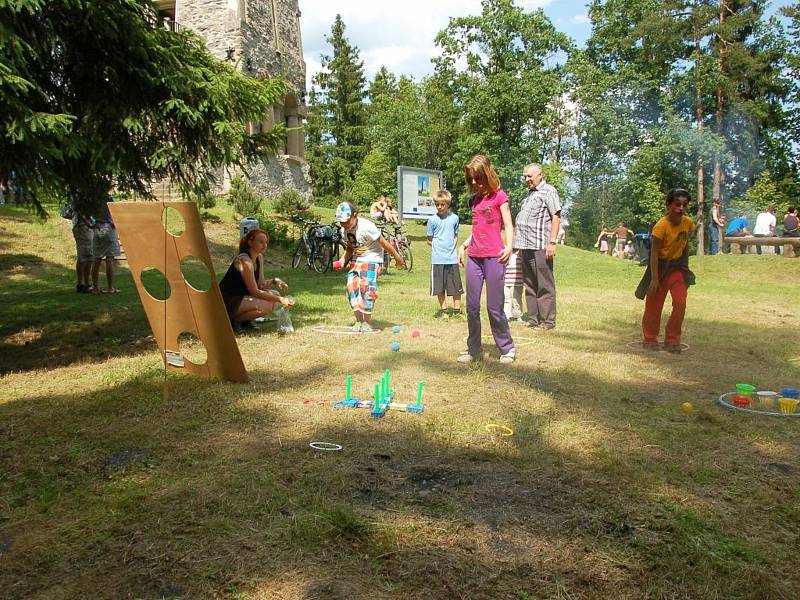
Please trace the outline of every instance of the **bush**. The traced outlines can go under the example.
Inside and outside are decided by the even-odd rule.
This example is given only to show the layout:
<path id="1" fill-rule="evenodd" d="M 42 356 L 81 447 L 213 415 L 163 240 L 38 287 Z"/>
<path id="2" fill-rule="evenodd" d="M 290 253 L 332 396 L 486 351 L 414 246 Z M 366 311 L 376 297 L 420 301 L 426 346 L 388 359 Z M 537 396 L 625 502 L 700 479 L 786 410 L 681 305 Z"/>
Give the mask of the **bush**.
<path id="1" fill-rule="evenodd" d="M 200 209 L 208 209 L 216 207 L 216 196 L 209 191 L 207 191 L 197 195 L 197 203 Z"/>
<path id="2" fill-rule="evenodd" d="M 311 207 L 310 202 L 301 194 L 296 189 L 288 188 L 280 192 L 277 198 L 272 203 L 274 211 L 284 216 L 289 217 L 298 213 L 303 214 Z"/>
<path id="3" fill-rule="evenodd" d="M 279 223 L 262 213 L 257 213 L 255 216 L 259 222 L 259 228 L 268 233 L 270 240 L 270 245 L 275 246 L 286 246 L 290 245 L 291 239 L 288 233 L 288 229 L 287 224 Z"/>
<path id="4" fill-rule="evenodd" d="M 229 198 L 237 213 L 245 217 L 255 216 L 260 213 L 262 203 L 264 198 L 255 192 L 247 179 L 242 174 L 238 174 L 231 180 L 231 189 L 229 194 Z"/>

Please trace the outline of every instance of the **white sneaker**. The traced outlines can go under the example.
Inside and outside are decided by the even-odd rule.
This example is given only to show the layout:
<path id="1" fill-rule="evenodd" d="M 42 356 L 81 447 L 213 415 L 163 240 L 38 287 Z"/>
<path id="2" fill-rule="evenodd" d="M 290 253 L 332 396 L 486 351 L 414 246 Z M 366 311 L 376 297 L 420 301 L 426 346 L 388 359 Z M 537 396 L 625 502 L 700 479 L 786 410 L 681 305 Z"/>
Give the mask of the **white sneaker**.
<path id="1" fill-rule="evenodd" d="M 499 357 L 499 362 L 503 364 L 509 364 L 514 362 L 515 358 L 515 348 L 512 348 L 508 353 L 504 354 Z"/>
<path id="2" fill-rule="evenodd" d="M 464 351 L 457 357 L 457 361 L 461 363 L 470 363 L 476 361 L 482 360 L 482 355 L 475 356 L 469 353 L 468 351 Z"/>

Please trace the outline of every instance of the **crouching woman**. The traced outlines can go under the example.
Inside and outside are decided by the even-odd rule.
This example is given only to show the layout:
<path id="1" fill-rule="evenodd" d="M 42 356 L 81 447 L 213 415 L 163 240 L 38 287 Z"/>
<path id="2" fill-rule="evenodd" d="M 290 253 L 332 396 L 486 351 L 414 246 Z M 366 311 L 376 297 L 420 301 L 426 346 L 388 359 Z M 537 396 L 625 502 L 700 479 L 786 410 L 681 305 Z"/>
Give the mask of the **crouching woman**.
<path id="1" fill-rule="evenodd" d="M 255 228 L 241 238 L 239 245 L 239 254 L 233 261 L 219 285 L 234 332 L 241 332 L 243 328 L 255 328 L 252 320 L 258 317 L 271 314 L 276 307 L 291 307 L 294 303 L 291 298 L 282 296 L 274 291 L 274 287 L 286 292 L 288 285 L 277 277 L 264 279 L 264 260 L 263 253 L 269 244 L 269 235 L 264 231 Z"/>

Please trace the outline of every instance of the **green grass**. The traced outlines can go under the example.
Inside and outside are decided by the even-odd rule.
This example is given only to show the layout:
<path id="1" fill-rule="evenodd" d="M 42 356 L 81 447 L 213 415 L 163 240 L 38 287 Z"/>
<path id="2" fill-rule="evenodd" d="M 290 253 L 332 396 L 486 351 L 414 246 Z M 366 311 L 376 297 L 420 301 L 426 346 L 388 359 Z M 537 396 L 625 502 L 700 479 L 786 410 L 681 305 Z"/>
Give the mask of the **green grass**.
<path id="1" fill-rule="evenodd" d="M 294 335 L 280 338 L 268 324 L 258 334 L 237 338 L 251 382 L 239 385 L 172 374 L 166 377 L 129 273 L 121 271 L 116 295 L 82 296 L 74 293 L 74 248 L 67 221 L 56 218 L 42 225 L 22 209 L 2 206 L 0 215 L 0 596 L 18 598 L 528 598 L 799 598 L 796 558 L 800 524 L 800 420 L 749 416 L 722 410 L 715 399 L 738 382 L 753 382 L 760 390 L 800 384 L 796 328 L 799 261 L 776 256 L 726 256 L 691 259 L 699 284 L 690 289 L 684 337 L 692 350 L 680 356 L 643 354 L 625 343 L 638 339 L 642 305 L 632 294 L 642 270 L 633 264 L 562 246 L 556 259 L 559 323 L 555 331 L 534 335 L 512 323 L 520 359 L 509 367 L 492 360 L 469 367 L 454 362 L 466 336 L 466 321 L 435 319 L 436 302 L 427 295 L 429 254 L 421 224 L 410 225 L 415 270 L 382 277 L 375 319 L 385 332 L 359 339 L 312 334 L 313 325 L 349 323 L 343 274 L 288 269 L 288 251 L 270 248 L 267 271 L 288 281 L 296 301 Z M 384 369 L 390 367 L 400 401 L 413 400 L 418 380 L 425 380 L 425 414 L 393 413 L 374 421 L 365 410 L 336 410 L 319 404 L 343 397 L 345 375 L 354 375 L 354 393 L 366 397 Z M 221 204 L 206 229 L 218 278 L 234 256 L 237 228 L 229 207 Z M 314 452 L 307 446 L 313 439 L 341 443 L 342 452 Z M 511 426 L 514 436 L 492 435 L 483 427 L 489 422 Z M 679 410 L 685 400 L 696 408 L 689 416 Z M 395 322 L 403 327 L 399 336 L 386 331 Z M 394 339 L 402 344 L 398 354 L 388 348 Z"/>

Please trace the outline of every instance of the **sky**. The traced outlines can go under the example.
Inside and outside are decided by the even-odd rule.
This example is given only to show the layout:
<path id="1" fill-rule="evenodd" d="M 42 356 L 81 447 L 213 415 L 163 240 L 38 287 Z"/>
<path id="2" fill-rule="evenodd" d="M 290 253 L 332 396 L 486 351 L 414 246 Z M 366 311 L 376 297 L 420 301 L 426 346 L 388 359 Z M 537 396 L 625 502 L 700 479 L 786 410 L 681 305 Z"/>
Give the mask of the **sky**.
<path id="1" fill-rule="evenodd" d="M 449 18 L 481 14 L 481 0 L 404 0 L 399 2 L 391 0 L 299 0 L 304 51 L 309 89 L 311 78 L 320 68 L 320 56 L 330 52 L 330 47 L 325 41 L 337 13 L 341 15 L 346 27 L 346 36 L 352 44 L 358 47 L 368 81 L 383 64 L 396 75 L 407 74 L 418 80 L 432 72 L 431 58 L 439 53 L 433 41 L 436 34 L 447 26 Z M 567 34 L 581 47 L 592 32 L 585 0 L 517 0 L 516 4 L 528 10 L 542 8 L 558 30 Z M 774 1 L 771 10 L 790 4 L 790 0 Z"/>

